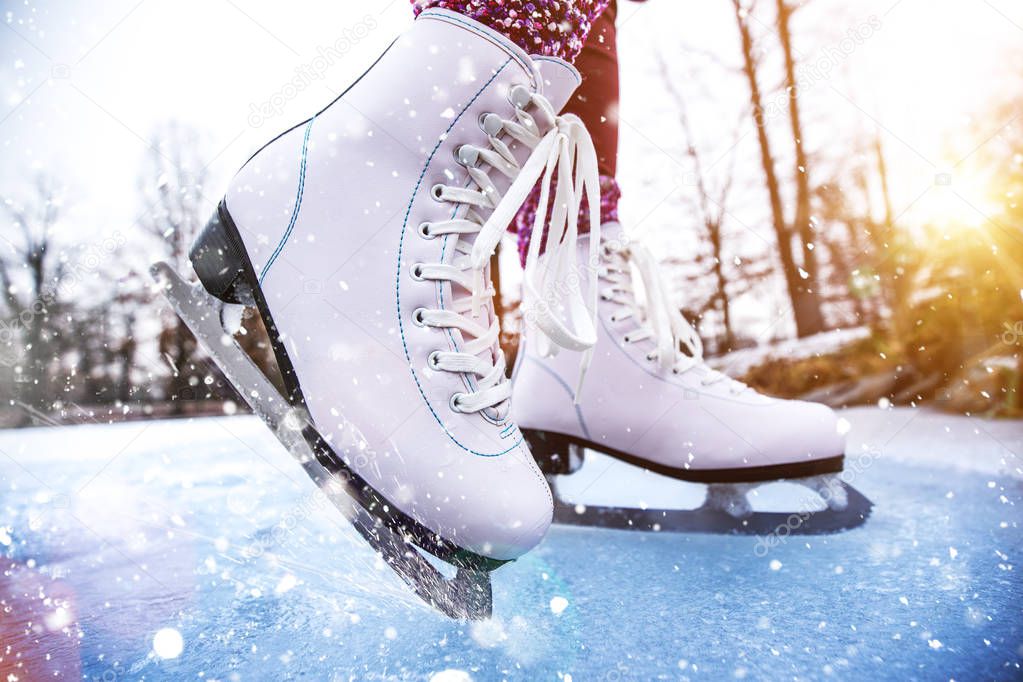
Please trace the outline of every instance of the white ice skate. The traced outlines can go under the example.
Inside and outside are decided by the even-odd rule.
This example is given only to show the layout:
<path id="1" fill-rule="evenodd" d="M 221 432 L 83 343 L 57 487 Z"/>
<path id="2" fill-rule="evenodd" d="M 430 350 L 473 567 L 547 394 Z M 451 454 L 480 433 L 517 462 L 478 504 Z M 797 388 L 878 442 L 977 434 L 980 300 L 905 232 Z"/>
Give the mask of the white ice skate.
<path id="1" fill-rule="evenodd" d="M 801 532 L 822 532 L 860 525 L 871 504 L 837 477 L 843 469 L 844 438 L 834 412 L 821 404 L 769 398 L 703 364 L 700 338 L 672 303 L 658 275 L 656 262 L 646 248 L 625 242 L 620 225 L 612 223 L 603 227 L 597 343 L 580 394 L 575 393 L 579 355 L 534 343 L 528 322 L 514 375 L 515 397 L 513 415 L 547 475 L 574 473 L 581 464 L 585 450 L 595 450 L 638 467 L 681 480 L 710 484 L 702 507 L 692 510 L 629 510 L 556 503 L 555 520 L 561 522 L 664 530 L 761 532 L 784 521 L 789 513 L 756 514 L 747 494 L 762 484 L 784 479 L 810 488 L 831 517 L 800 524 Z M 579 249 L 589 249 L 583 236 Z"/>
<path id="2" fill-rule="evenodd" d="M 596 158 L 586 130 L 575 116 L 556 116 L 579 82 L 578 72 L 561 60 L 529 57 L 500 34 L 455 13 L 435 10 L 423 12 L 356 83 L 316 116 L 271 140 L 243 166 L 189 255 L 200 283 L 190 286 L 161 263 L 153 269 L 171 302 L 238 390 L 393 568 L 425 599 L 453 617 L 485 617 L 491 612 L 489 572 L 538 544 L 551 522 L 552 502 L 549 489 L 509 412 L 510 393 L 493 305 L 488 261 L 504 230 L 538 179 L 552 185 L 550 169 L 574 161 L 578 174 L 561 173 L 553 192 L 570 198 L 582 191 L 572 183 L 596 186 Z M 269 333 L 287 393 L 281 396 L 232 341 L 229 321 L 241 306 L 256 306 Z M 561 341 L 585 349 L 593 330 L 550 314 L 544 322 Z M 446 580 L 413 546 L 455 565 L 460 573 Z"/>

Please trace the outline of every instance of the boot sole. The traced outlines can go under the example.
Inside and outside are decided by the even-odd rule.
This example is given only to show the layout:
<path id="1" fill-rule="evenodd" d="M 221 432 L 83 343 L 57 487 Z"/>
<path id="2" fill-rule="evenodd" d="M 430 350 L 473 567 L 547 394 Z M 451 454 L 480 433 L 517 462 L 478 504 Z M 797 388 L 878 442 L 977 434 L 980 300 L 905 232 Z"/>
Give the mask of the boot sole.
<path id="1" fill-rule="evenodd" d="M 290 403 L 308 413 L 308 408 L 295 370 L 277 329 L 236 225 L 222 200 L 217 209 L 190 249 L 189 257 L 198 278 L 208 293 L 224 302 L 256 307 L 265 326 L 285 389 L 285 396 Z M 301 433 L 321 465 L 333 475 L 343 479 L 356 502 L 367 511 L 391 527 L 400 529 L 416 546 L 457 567 L 483 571 L 491 571 L 508 562 L 480 555 L 444 538 L 403 512 L 347 465 L 313 426 L 307 426 Z"/>
<path id="2" fill-rule="evenodd" d="M 844 467 L 844 454 L 801 462 L 741 468 L 707 469 L 685 469 L 661 465 L 585 439 L 558 433 L 528 429 L 521 429 L 540 468 L 548 475 L 560 475 L 573 473 L 575 469 L 569 457 L 568 446 L 575 445 L 600 452 L 639 468 L 680 480 L 699 483 L 756 483 L 784 479 L 795 479 L 842 472 Z"/>

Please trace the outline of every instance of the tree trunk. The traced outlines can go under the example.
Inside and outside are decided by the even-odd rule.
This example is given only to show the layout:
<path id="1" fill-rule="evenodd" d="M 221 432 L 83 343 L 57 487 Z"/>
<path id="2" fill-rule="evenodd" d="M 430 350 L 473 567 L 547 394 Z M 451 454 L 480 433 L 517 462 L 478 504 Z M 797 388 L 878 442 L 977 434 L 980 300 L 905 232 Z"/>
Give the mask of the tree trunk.
<path id="1" fill-rule="evenodd" d="M 884 222 L 877 234 L 874 245 L 878 274 L 882 285 L 883 299 L 889 310 L 891 318 L 891 340 L 896 349 L 900 349 L 906 330 L 904 304 L 908 296 L 908 291 L 904 291 L 903 280 L 898 274 L 896 264 L 892 259 L 896 254 L 894 246 L 891 241 L 894 231 L 893 226 L 894 220 L 886 161 L 879 133 L 875 138 L 874 145 L 878 172 L 884 207 Z"/>
<path id="2" fill-rule="evenodd" d="M 135 339 L 132 335 L 132 331 L 135 327 L 136 321 L 134 312 L 129 312 L 126 318 L 125 328 L 127 335 L 120 348 L 120 366 L 118 374 L 119 381 L 117 391 L 117 397 L 123 403 L 128 403 L 132 397 L 131 369 L 135 364 L 135 358 L 137 347 Z"/>
<path id="3" fill-rule="evenodd" d="M 782 269 L 792 306 L 797 335 L 802 337 L 820 332 L 823 328 L 823 321 L 817 297 L 805 288 L 792 252 L 793 235 L 785 219 L 779 183 L 766 126 L 762 97 L 757 76 L 752 37 L 739 0 L 732 0 L 740 34 L 744 63 L 743 68 L 750 90 L 750 102 L 757 132 L 766 187 L 768 192 Z"/>
<path id="4" fill-rule="evenodd" d="M 45 411 L 43 403 L 48 390 L 47 364 L 43 340 L 43 326 L 45 322 L 44 316 L 49 313 L 44 308 L 43 290 L 45 278 L 45 261 L 46 245 L 42 240 L 38 243 L 28 240 L 26 247 L 26 264 L 30 270 L 32 285 L 30 298 L 25 308 L 30 314 L 26 344 L 25 366 L 23 370 L 26 374 L 27 382 L 23 384 L 22 401 L 34 409 Z M 44 233 L 40 240 L 48 238 Z M 25 239 L 29 239 L 27 231 Z"/>
<path id="5" fill-rule="evenodd" d="M 504 302 L 501 291 L 500 251 L 502 246 L 499 243 L 491 257 L 490 264 L 490 278 L 495 290 L 493 301 L 496 318 L 504 328 Z"/>
<path id="6" fill-rule="evenodd" d="M 815 281 L 818 273 L 817 262 L 814 251 L 808 247 L 815 240 L 810 224 L 810 196 L 808 163 L 803 143 L 800 111 L 798 101 L 798 86 L 795 76 L 795 66 L 790 28 L 790 20 L 793 10 L 784 0 L 777 0 L 778 26 L 780 42 L 783 51 L 785 66 L 785 83 L 788 100 L 790 121 L 793 136 L 795 155 L 794 176 L 796 180 L 796 209 L 794 225 L 802 240 L 803 267 L 810 275 L 809 280 Z"/>
<path id="7" fill-rule="evenodd" d="M 725 352 L 729 352 L 734 349 L 735 341 L 730 312 L 730 299 L 727 288 L 727 280 L 725 276 L 721 260 L 722 252 L 721 225 L 708 225 L 708 232 L 710 236 L 712 246 L 713 270 L 716 282 L 717 295 L 721 308 L 723 325 L 725 329 Z"/>
<path id="8" fill-rule="evenodd" d="M 790 121 L 795 151 L 796 209 L 793 226 L 799 237 L 803 267 L 808 276 L 799 283 L 805 296 L 818 298 L 819 269 L 815 250 L 815 233 L 810 223 L 811 217 L 809 169 L 803 142 L 802 128 L 798 97 L 798 85 L 796 80 L 790 21 L 793 10 L 785 0 L 776 0 L 779 37 L 784 56 L 785 68 L 785 81 L 788 97 Z M 819 303 L 807 309 L 807 324 L 818 332 L 823 331 L 825 326 Z"/>

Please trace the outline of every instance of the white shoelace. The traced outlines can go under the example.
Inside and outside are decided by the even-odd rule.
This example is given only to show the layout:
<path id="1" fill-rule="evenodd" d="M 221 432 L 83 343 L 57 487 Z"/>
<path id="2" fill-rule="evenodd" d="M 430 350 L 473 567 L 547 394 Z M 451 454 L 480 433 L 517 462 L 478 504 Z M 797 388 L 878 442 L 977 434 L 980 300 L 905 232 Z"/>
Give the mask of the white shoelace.
<path id="1" fill-rule="evenodd" d="M 486 411 L 496 421 L 506 418 L 512 386 L 506 377 L 506 361 L 499 345 L 499 322 L 493 314 L 492 301 L 495 292 L 489 278 L 489 260 L 506 230 L 538 180 L 542 178 L 540 198 L 530 251 L 526 259 L 523 309 L 526 320 L 538 328 L 551 355 L 560 347 L 584 352 L 582 376 L 596 341 L 597 269 L 599 234 L 599 179 L 595 149 L 582 121 L 573 115 L 559 116 L 545 97 L 522 86 L 512 87 L 509 97 L 515 108 L 515 120 L 507 120 L 492 112 L 480 119 L 490 147 L 463 145 L 456 150 L 457 161 L 466 168 L 474 187 L 433 186 L 434 199 L 468 207 L 463 217 L 419 225 L 420 234 L 425 238 L 457 234 L 453 263 L 413 264 L 413 277 L 457 285 L 469 291 L 472 296 L 457 298 L 443 310 L 417 309 L 416 322 L 438 328 L 458 329 L 473 339 L 465 342 L 461 351 L 434 351 L 429 359 L 431 369 L 467 374 L 476 378 L 476 391 L 453 394 L 450 405 L 459 412 Z M 590 264 L 586 264 L 588 292 L 581 290 L 575 263 L 578 233 L 577 218 L 584 190 L 587 194 L 592 242 Z M 521 168 L 501 134 L 534 150 Z M 555 168 L 558 172 L 552 215 L 546 235 L 546 253 L 539 254 Z M 503 197 L 490 179 L 489 171 L 496 171 L 513 180 Z M 533 115 L 525 109 L 531 104 L 549 130 L 545 135 Z M 485 221 L 476 210 L 493 210 Z"/>
<path id="2" fill-rule="evenodd" d="M 748 390 L 748 386 L 712 369 L 704 363 L 702 340 L 673 303 L 659 272 L 658 264 L 648 249 L 634 242 L 626 246 L 611 243 L 603 245 L 608 264 L 601 275 L 610 284 L 600 293 L 603 299 L 619 304 L 621 308 L 612 315 L 611 322 L 618 322 L 632 317 L 639 326 L 626 334 L 622 341 L 629 344 L 651 339 L 655 347 L 646 356 L 648 360 L 657 361 L 663 371 L 671 371 L 676 374 L 693 371 L 701 375 L 700 384 L 706 387 L 726 381 L 729 392 L 736 395 Z M 646 299 L 641 301 L 636 292 L 633 272 L 638 273 Z"/>

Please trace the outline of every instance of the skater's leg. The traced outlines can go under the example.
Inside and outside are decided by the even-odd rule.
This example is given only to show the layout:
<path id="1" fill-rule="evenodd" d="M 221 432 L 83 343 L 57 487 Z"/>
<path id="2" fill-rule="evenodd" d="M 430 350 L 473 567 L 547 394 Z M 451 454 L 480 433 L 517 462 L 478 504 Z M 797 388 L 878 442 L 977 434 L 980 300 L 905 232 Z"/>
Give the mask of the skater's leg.
<path id="1" fill-rule="evenodd" d="M 415 15 L 428 8 L 443 8 L 463 14 L 502 33 L 515 42 L 529 54 L 558 57 L 573 62 L 583 48 L 595 18 L 603 12 L 610 0 L 412 0 Z"/>
<path id="2" fill-rule="evenodd" d="M 575 61 L 575 65 L 583 77 L 582 83 L 566 108 L 566 112 L 576 114 L 583 121 L 593 140 L 598 156 L 601 192 L 601 223 L 616 222 L 618 217 L 617 209 L 620 191 L 615 178 L 616 174 L 618 143 L 619 69 L 618 65 L 615 22 L 617 11 L 615 0 L 611 0 L 604 11 L 592 21 L 592 27 L 585 44 Z M 529 246 L 539 192 L 537 187 L 515 219 L 514 229 L 518 235 L 518 246 L 521 262 L 524 263 Z M 584 216 L 579 216 L 579 230 L 584 233 L 590 224 Z"/>
<path id="3" fill-rule="evenodd" d="M 595 18 L 586 42 L 575 63 L 583 78 L 582 83 L 564 110 L 579 116 L 589 131 L 597 151 L 600 174 L 612 180 L 616 174 L 618 143 L 619 71 L 616 38 L 616 27 L 617 3 L 612 0 L 602 14 Z"/>

